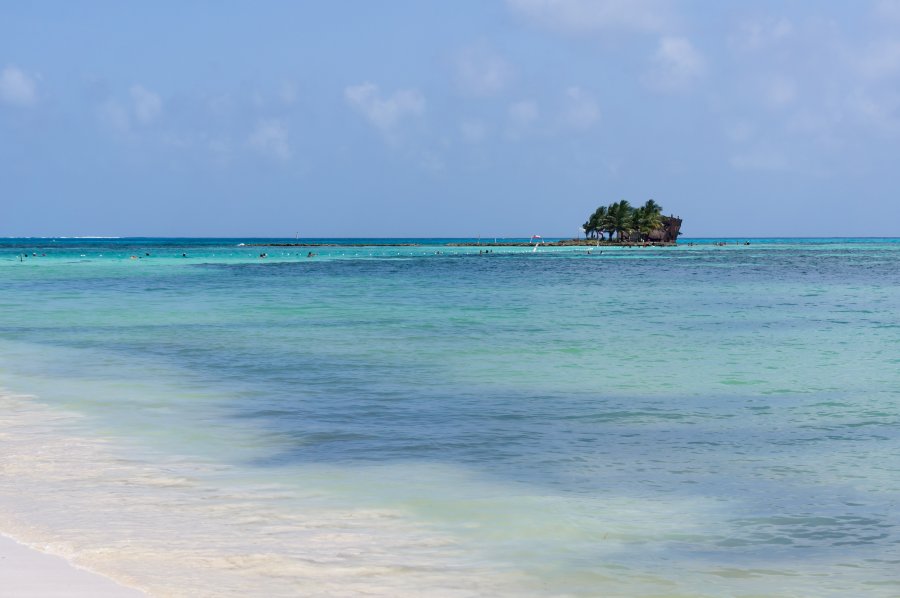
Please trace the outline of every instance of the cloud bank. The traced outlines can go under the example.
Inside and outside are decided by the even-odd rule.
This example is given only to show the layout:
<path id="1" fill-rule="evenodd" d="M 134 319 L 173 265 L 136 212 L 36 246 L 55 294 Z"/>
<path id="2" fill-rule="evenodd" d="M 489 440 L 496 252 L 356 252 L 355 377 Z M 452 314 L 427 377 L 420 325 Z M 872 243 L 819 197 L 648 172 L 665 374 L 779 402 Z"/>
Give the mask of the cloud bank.
<path id="1" fill-rule="evenodd" d="M 24 107 L 33 105 L 37 100 L 36 82 L 35 79 L 16 67 L 12 66 L 6 66 L 0 74 L 0 99 L 7 104 Z"/>
<path id="2" fill-rule="evenodd" d="M 380 94 L 378 86 L 372 83 L 365 83 L 358 85 L 346 87 L 344 93 L 345 100 L 353 109 L 359 113 L 373 126 L 385 134 L 393 134 L 405 119 L 422 116 L 425 112 L 426 104 L 424 96 L 417 89 L 401 89 L 385 97 Z"/>
<path id="3" fill-rule="evenodd" d="M 538 25 L 568 33 L 587 33 L 617 29 L 635 31 L 658 32 L 668 29 L 672 20 L 669 3 L 663 0 L 507 0 L 507 6 L 515 13 Z"/>

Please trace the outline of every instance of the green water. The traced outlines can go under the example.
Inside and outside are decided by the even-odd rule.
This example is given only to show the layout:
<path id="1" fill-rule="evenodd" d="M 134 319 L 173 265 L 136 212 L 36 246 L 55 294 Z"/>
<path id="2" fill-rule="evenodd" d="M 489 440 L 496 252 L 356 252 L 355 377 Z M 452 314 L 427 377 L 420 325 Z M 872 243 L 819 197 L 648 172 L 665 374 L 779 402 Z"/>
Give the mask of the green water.
<path id="1" fill-rule="evenodd" d="M 448 247 L 443 240 L 420 240 L 416 246 L 342 245 L 312 248 L 248 247 L 249 240 L 44 240 L 0 241 L 0 384 L 5 391 L 0 527 L 23 539 L 49 546 L 81 563 L 164 595 L 357 595 L 365 590 L 376 595 L 896 595 L 900 590 L 897 500 L 900 496 L 900 242 L 891 239 L 815 240 L 700 241 L 667 248 L 508 248 Z"/>

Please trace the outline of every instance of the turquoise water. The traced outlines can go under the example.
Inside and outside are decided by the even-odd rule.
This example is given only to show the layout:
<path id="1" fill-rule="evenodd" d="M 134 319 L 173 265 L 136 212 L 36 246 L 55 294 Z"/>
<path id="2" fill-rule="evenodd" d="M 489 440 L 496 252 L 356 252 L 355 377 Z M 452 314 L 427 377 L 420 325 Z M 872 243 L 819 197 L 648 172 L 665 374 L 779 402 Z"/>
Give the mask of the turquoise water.
<path id="1" fill-rule="evenodd" d="M 0 385 L 5 393 L 0 529 L 161 595 L 355 595 L 366 590 L 375 595 L 897 595 L 900 591 L 900 405 L 900 239 L 698 239 L 667 248 L 508 248 L 448 247 L 445 240 L 393 240 L 415 246 L 389 246 L 385 240 L 321 240 L 339 245 L 305 248 L 239 246 L 265 240 L 231 239 L 0 239 Z"/>

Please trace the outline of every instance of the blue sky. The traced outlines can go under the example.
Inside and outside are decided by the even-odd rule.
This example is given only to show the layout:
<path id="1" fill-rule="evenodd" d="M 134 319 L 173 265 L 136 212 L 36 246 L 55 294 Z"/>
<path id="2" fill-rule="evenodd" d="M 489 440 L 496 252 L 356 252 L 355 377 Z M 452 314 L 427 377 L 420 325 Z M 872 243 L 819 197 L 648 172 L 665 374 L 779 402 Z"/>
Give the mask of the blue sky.
<path id="1" fill-rule="evenodd" d="M 209 2 L 203 3 L 45 2 L 0 4 L 0 235 L 310 236 L 573 236 L 594 207 L 624 198 L 636 204 L 652 198 L 684 219 L 687 236 L 897 236 L 900 219 L 900 1 L 683 2 L 660 0 L 513 0 L 360 2 Z"/>

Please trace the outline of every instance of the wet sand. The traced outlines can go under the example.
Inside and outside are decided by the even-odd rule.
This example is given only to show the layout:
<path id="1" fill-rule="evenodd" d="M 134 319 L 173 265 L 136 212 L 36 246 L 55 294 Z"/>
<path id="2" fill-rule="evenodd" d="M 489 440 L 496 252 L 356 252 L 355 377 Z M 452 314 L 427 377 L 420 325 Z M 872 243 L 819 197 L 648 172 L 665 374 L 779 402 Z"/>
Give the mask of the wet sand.
<path id="1" fill-rule="evenodd" d="M 138 590 L 125 587 L 106 577 L 74 566 L 63 558 L 45 553 L 25 546 L 4 535 L 0 535 L 0 595 L 12 597 L 45 598 L 146 598 L 146 594 Z"/>

